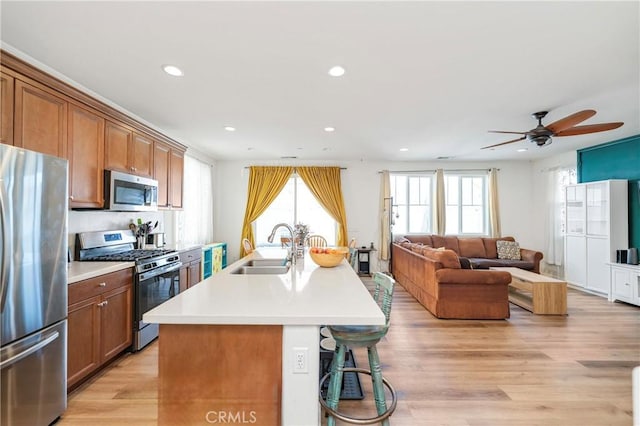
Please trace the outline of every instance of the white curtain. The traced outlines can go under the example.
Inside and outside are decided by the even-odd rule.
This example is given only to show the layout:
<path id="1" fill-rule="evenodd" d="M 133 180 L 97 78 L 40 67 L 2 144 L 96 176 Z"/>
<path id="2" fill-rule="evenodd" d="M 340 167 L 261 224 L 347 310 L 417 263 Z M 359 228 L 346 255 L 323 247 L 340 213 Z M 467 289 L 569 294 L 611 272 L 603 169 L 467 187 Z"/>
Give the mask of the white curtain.
<path id="1" fill-rule="evenodd" d="M 177 242 L 188 244 L 207 244 L 213 242 L 213 176 L 211 166 L 185 154 L 184 169 L 183 210 L 177 212 L 176 218 L 177 236 Z"/>
<path id="2" fill-rule="evenodd" d="M 552 170 L 547 173 L 547 194 L 546 207 L 547 215 L 545 223 L 545 243 L 547 250 L 544 257 L 547 264 L 552 265 L 561 266 L 563 262 L 564 244 L 564 240 L 562 230 L 562 220 L 564 204 L 562 176 L 564 172 L 560 170 Z"/>
<path id="3" fill-rule="evenodd" d="M 392 210 L 390 195 L 390 178 L 388 170 L 384 170 L 381 175 L 380 206 L 379 216 L 380 218 L 380 247 L 378 253 L 378 259 L 385 261 L 389 259 L 390 229 L 391 208 Z"/>
<path id="4" fill-rule="evenodd" d="M 446 201 L 445 194 L 444 171 L 443 169 L 437 169 L 435 174 L 436 180 L 433 201 L 434 206 L 433 209 L 433 233 L 439 235 L 445 235 L 446 225 Z"/>
<path id="5" fill-rule="evenodd" d="M 491 237 L 496 238 L 501 237 L 501 226 L 499 210 L 498 185 L 497 178 L 497 169 L 493 168 L 489 170 L 489 195 L 488 200 L 490 233 Z"/>

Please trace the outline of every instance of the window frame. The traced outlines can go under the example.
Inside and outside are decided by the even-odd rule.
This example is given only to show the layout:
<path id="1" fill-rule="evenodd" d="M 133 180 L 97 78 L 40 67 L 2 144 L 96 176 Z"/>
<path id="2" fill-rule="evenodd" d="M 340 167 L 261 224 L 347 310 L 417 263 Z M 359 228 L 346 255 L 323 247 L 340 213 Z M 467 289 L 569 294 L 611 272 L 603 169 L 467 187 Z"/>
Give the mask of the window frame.
<path id="1" fill-rule="evenodd" d="M 406 216 L 405 220 L 407 225 L 406 228 L 406 232 L 401 233 L 405 235 L 417 235 L 427 233 L 433 233 L 433 228 L 434 206 L 433 201 L 435 186 L 435 175 L 430 172 L 423 173 L 409 172 L 395 172 L 389 174 L 391 180 L 397 177 L 401 176 L 406 178 L 405 195 L 406 203 L 402 204 L 398 204 L 398 197 L 396 197 L 395 182 L 390 182 L 390 188 L 394 188 L 391 195 L 393 203 L 392 208 L 392 215 L 400 215 L 401 206 L 405 208 Z M 411 198 L 411 190 L 409 180 L 410 177 L 425 178 L 429 180 L 428 189 L 429 187 L 429 193 L 427 198 L 428 204 L 414 204 L 410 202 Z M 426 206 L 429 214 L 428 229 L 425 231 L 411 232 L 411 222 L 410 207 L 417 207 Z M 395 229 L 392 233 L 398 233 Z"/>
<path id="2" fill-rule="evenodd" d="M 458 232 L 452 234 L 446 233 L 446 235 L 471 236 L 489 236 L 489 211 L 488 188 L 489 183 L 488 172 L 468 171 L 470 172 L 456 171 L 447 172 L 445 169 L 444 173 L 445 183 L 445 218 L 447 209 L 450 205 L 448 200 L 449 192 L 447 187 L 448 183 L 448 177 L 458 177 L 457 200 L 457 208 Z M 475 206 L 478 204 L 463 204 L 463 178 L 481 178 L 483 182 L 482 187 L 482 228 L 482 232 L 463 232 L 463 206 Z M 473 203 L 473 193 L 471 196 Z M 446 220 L 447 224 L 450 221 Z"/>

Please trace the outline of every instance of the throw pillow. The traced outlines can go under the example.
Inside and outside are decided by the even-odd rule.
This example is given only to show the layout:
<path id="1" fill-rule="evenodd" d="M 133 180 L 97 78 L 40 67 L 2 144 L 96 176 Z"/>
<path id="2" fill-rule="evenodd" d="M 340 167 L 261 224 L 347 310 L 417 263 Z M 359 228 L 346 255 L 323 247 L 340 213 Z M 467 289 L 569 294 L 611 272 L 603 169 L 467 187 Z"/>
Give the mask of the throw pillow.
<path id="1" fill-rule="evenodd" d="M 459 257 L 459 261 L 461 266 L 461 269 L 472 269 L 472 267 L 471 263 L 469 259 L 465 257 Z"/>
<path id="2" fill-rule="evenodd" d="M 518 242 L 515 242 L 499 240 L 496 242 L 498 259 L 509 260 L 521 260 L 519 244 Z"/>

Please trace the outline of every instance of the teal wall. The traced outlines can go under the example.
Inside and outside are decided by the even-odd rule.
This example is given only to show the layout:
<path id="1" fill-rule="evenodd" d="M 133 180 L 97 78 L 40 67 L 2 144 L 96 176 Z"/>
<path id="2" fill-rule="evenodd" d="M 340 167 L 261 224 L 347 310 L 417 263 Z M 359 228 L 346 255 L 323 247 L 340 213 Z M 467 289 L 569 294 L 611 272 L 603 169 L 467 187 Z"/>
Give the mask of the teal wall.
<path id="1" fill-rule="evenodd" d="M 629 179 L 629 246 L 640 248 L 640 135 L 631 137 L 577 151 L 577 163 L 578 183 L 612 179 Z"/>

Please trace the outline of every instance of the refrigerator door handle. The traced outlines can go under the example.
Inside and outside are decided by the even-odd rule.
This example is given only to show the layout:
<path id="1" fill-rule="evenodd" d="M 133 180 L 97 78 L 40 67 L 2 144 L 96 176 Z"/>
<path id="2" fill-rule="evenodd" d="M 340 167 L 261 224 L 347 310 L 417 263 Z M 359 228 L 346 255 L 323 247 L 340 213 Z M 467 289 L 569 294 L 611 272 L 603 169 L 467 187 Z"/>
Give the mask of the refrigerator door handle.
<path id="1" fill-rule="evenodd" d="M 22 352 L 11 357 L 4 361 L 0 362 L 0 370 L 6 368 L 27 357 L 51 343 L 59 337 L 59 332 L 55 331 L 47 337 L 38 343 L 30 347 Z"/>
<path id="2" fill-rule="evenodd" d="M 0 229 L 2 232 L 1 240 L 2 238 L 2 255 L 0 261 L 0 312 L 3 312 L 6 298 L 7 277 L 7 273 L 10 263 L 11 250 L 9 245 L 10 243 L 9 237 L 10 233 L 7 224 L 8 218 L 5 209 L 6 198 L 6 193 L 4 185 L 0 184 Z"/>

